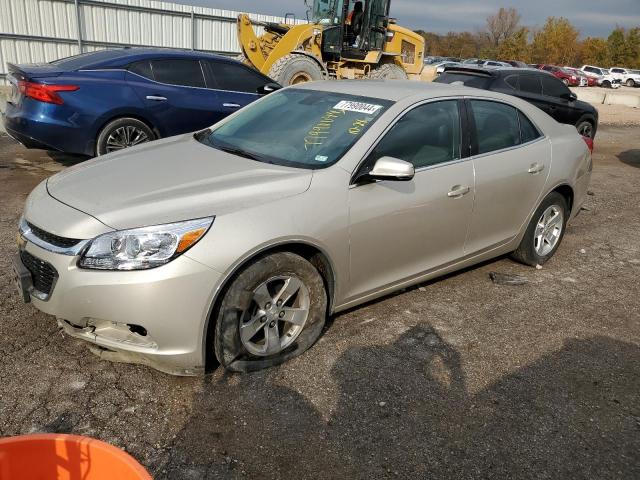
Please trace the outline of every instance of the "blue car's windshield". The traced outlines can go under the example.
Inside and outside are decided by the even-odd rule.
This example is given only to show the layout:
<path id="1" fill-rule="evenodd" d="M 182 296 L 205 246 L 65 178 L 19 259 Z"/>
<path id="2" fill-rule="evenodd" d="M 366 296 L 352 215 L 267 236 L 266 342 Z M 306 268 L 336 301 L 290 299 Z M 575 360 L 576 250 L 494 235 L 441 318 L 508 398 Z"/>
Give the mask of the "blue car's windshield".
<path id="1" fill-rule="evenodd" d="M 218 149 L 264 162 L 310 169 L 322 168 L 337 162 L 356 141 L 393 102 L 374 98 L 302 89 L 287 89 L 270 95 L 261 101 L 247 107 L 215 129 L 206 131 L 196 137 L 200 142 Z"/>

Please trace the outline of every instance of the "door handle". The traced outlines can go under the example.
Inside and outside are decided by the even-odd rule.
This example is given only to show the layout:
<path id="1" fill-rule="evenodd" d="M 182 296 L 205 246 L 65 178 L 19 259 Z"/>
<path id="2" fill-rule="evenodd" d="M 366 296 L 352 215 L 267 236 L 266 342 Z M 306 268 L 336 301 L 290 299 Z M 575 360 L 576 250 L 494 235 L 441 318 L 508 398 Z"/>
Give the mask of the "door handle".
<path id="1" fill-rule="evenodd" d="M 147 95 L 146 98 L 147 100 L 158 101 L 166 101 L 167 99 L 166 97 L 153 95 Z"/>
<path id="2" fill-rule="evenodd" d="M 241 106 L 240 104 L 234 103 L 223 103 L 223 106 L 229 108 L 240 108 Z"/>
<path id="3" fill-rule="evenodd" d="M 450 198 L 459 198 L 465 195 L 470 192 L 470 188 L 471 187 L 467 186 L 456 185 L 451 188 L 447 195 Z"/>
<path id="4" fill-rule="evenodd" d="M 537 174 L 543 171 L 545 167 L 542 165 L 537 163 L 533 163 L 528 170 L 528 173 L 533 174 Z"/>

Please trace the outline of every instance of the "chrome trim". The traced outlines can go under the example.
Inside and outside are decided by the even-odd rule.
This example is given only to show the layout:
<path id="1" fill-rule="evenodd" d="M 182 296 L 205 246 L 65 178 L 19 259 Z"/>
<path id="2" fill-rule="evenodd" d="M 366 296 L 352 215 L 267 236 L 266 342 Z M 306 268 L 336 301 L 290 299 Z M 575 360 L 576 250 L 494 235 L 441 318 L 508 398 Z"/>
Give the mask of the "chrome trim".
<path id="1" fill-rule="evenodd" d="M 32 231 L 24 217 L 21 217 L 19 224 L 19 235 L 29 242 L 47 251 L 58 254 L 70 256 L 77 256 L 90 241 L 90 239 L 86 240 L 82 240 L 77 244 L 72 247 L 59 247 L 46 242 L 35 235 Z"/>

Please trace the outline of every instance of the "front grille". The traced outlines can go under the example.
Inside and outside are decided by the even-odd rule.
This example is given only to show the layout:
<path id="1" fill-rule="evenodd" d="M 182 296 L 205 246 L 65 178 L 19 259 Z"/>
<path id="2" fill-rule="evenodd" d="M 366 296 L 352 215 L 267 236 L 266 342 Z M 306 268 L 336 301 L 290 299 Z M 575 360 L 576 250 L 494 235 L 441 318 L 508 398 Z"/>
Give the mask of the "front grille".
<path id="1" fill-rule="evenodd" d="M 25 251 L 21 251 L 20 256 L 24 266 L 28 269 L 32 276 L 33 285 L 36 290 L 43 293 L 50 296 L 54 282 L 58 276 L 56 269 L 50 264 L 40 259 Z"/>
<path id="2" fill-rule="evenodd" d="M 34 235 L 42 240 L 47 243 L 61 248 L 69 248 L 74 246 L 78 244 L 81 240 L 62 237 L 53 234 L 45 231 L 34 225 L 28 222 L 28 225 Z"/>

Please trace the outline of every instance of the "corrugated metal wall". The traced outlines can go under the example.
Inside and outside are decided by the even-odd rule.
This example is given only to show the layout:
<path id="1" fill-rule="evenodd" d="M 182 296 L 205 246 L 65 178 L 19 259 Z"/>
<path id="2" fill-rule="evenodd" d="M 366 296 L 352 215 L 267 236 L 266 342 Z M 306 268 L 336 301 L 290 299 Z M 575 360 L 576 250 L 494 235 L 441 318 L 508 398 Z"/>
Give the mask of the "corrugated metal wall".
<path id="1" fill-rule="evenodd" d="M 155 46 L 203 50 L 230 54 L 239 52 L 235 20 L 239 12 L 177 4 L 153 0 L 77 0 L 79 16 L 76 15 L 76 0 L 0 0 L 0 84 L 4 83 L 4 77 L 7 71 L 7 62 L 16 63 L 46 62 L 79 53 L 81 43 L 83 52 L 119 46 Z M 283 18 L 250 13 L 252 19 L 258 21 L 283 22 Z M 78 19 L 80 24 L 81 37 L 78 43 Z"/>

